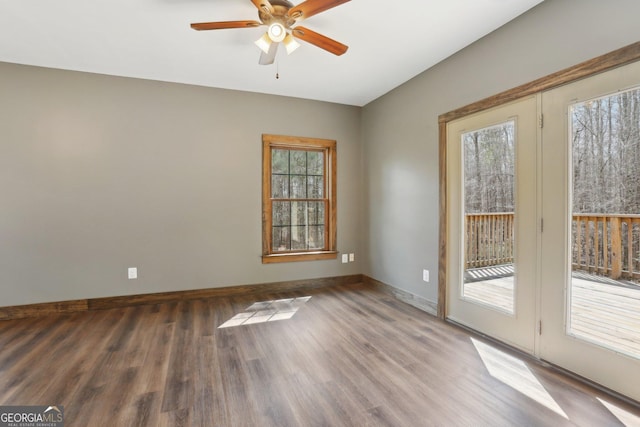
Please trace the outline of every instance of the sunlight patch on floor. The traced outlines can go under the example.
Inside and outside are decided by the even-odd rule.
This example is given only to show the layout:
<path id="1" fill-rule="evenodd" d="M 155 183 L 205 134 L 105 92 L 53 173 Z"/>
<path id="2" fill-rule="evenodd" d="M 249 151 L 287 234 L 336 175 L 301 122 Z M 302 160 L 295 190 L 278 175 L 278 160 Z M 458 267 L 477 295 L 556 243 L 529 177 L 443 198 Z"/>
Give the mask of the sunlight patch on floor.
<path id="1" fill-rule="evenodd" d="M 637 416 L 623 409 L 600 398 L 597 398 L 622 424 L 628 427 L 636 426 L 640 426 L 640 417 Z"/>
<path id="2" fill-rule="evenodd" d="M 529 369 L 524 362 L 492 346 L 471 338 L 471 340 L 475 347 L 489 373 L 495 378 L 565 418 L 568 419 L 568 417 L 561 408 Z"/>
<path id="3" fill-rule="evenodd" d="M 243 312 L 235 315 L 217 328 L 225 328 L 243 325 L 253 324 L 291 319 L 301 306 L 311 299 L 311 296 L 304 297 L 265 301 L 254 303 Z"/>

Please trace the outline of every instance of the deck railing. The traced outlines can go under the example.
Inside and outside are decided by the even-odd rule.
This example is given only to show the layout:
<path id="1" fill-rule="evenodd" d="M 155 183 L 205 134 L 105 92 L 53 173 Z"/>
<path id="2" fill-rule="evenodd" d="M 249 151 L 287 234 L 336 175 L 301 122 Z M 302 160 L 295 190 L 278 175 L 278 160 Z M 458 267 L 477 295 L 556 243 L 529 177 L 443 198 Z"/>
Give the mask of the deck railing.
<path id="1" fill-rule="evenodd" d="M 582 270 L 616 279 L 640 280 L 640 215 L 574 214 L 572 224 L 572 270 Z M 514 213 L 480 213 L 465 215 L 466 251 L 466 268 L 474 268 L 513 263 L 514 237 Z"/>
<path id="2" fill-rule="evenodd" d="M 477 214 L 466 214 L 465 219 L 466 247 L 466 269 L 513 263 L 514 239 L 514 213 L 479 213 Z"/>
<path id="3" fill-rule="evenodd" d="M 574 237 L 572 241 L 573 249 L 572 266 L 574 270 L 582 270 L 597 274 L 604 275 L 616 280 L 621 278 L 632 279 L 640 279 L 640 215 L 575 214 L 573 218 L 572 231 Z"/>

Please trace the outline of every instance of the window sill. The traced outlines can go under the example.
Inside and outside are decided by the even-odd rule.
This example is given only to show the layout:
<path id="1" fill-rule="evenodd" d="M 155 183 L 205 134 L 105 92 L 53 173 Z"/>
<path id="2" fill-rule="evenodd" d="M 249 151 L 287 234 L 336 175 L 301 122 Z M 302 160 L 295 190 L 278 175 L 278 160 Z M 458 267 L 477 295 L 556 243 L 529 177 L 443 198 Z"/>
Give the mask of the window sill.
<path id="1" fill-rule="evenodd" d="M 337 259 L 338 251 L 319 251 L 317 252 L 313 252 L 277 254 L 265 255 L 262 256 L 262 263 L 264 264 L 288 262 L 307 261 Z"/>

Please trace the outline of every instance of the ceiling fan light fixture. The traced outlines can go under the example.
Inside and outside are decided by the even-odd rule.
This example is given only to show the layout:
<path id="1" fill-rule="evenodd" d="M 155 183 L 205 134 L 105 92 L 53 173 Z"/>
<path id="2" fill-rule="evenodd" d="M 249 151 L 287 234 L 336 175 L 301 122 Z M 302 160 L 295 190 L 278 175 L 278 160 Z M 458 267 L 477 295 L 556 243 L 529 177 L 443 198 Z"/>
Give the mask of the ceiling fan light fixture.
<path id="1" fill-rule="evenodd" d="M 251 28 L 261 26 L 267 26 L 267 31 L 263 33 L 259 39 L 254 42 L 262 52 L 260 57 L 259 64 L 268 65 L 273 63 L 280 43 L 284 44 L 288 54 L 292 53 L 300 46 L 298 39 L 302 40 L 337 56 L 343 55 L 347 51 L 348 46 L 314 31 L 297 25 L 298 20 L 307 18 L 350 1 L 351 0 L 297 0 L 298 5 L 294 5 L 291 0 L 250 0 L 257 9 L 259 20 L 241 20 L 192 23 L 190 27 L 198 31 L 205 30 L 214 30 L 244 28 Z"/>
<path id="2" fill-rule="evenodd" d="M 269 54 L 269 49 L 272 43 L 272 41 L 268 34 L 269 33 L 264 33 L 262 37 L 255 41 L 255 43 L 265 54 Z"/>
<path id="3" fill-rule="evenodd" d="M 279 22 L 273 22 L 269 27 L 267 33 L 272 42 L 279 42 L 283 41 L 286 35 L 287 35 L 286 30 L 283 24 Z"/>
<path id="4" fill-rule="evenodd" d="M 294 38 L 291 34 L 287 34 L 283 40 L 287 54 L 288 55 L 290 54 L 297 49 L 300 45 Z"/>

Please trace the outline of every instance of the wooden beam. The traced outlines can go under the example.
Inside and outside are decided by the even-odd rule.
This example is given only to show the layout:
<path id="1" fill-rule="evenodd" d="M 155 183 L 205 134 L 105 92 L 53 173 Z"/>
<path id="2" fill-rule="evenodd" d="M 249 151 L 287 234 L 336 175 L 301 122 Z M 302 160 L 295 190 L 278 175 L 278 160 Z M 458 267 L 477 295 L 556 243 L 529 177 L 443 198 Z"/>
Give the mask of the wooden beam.
<path id="1" fill-rule="evenodd" d="M 606 71 L 640 60 L 640 41 L 625 47 L 546 76 L 465 106 L 439 116 L 439 121 L 445 123 L 478 112 L 548 90 Z"/>

